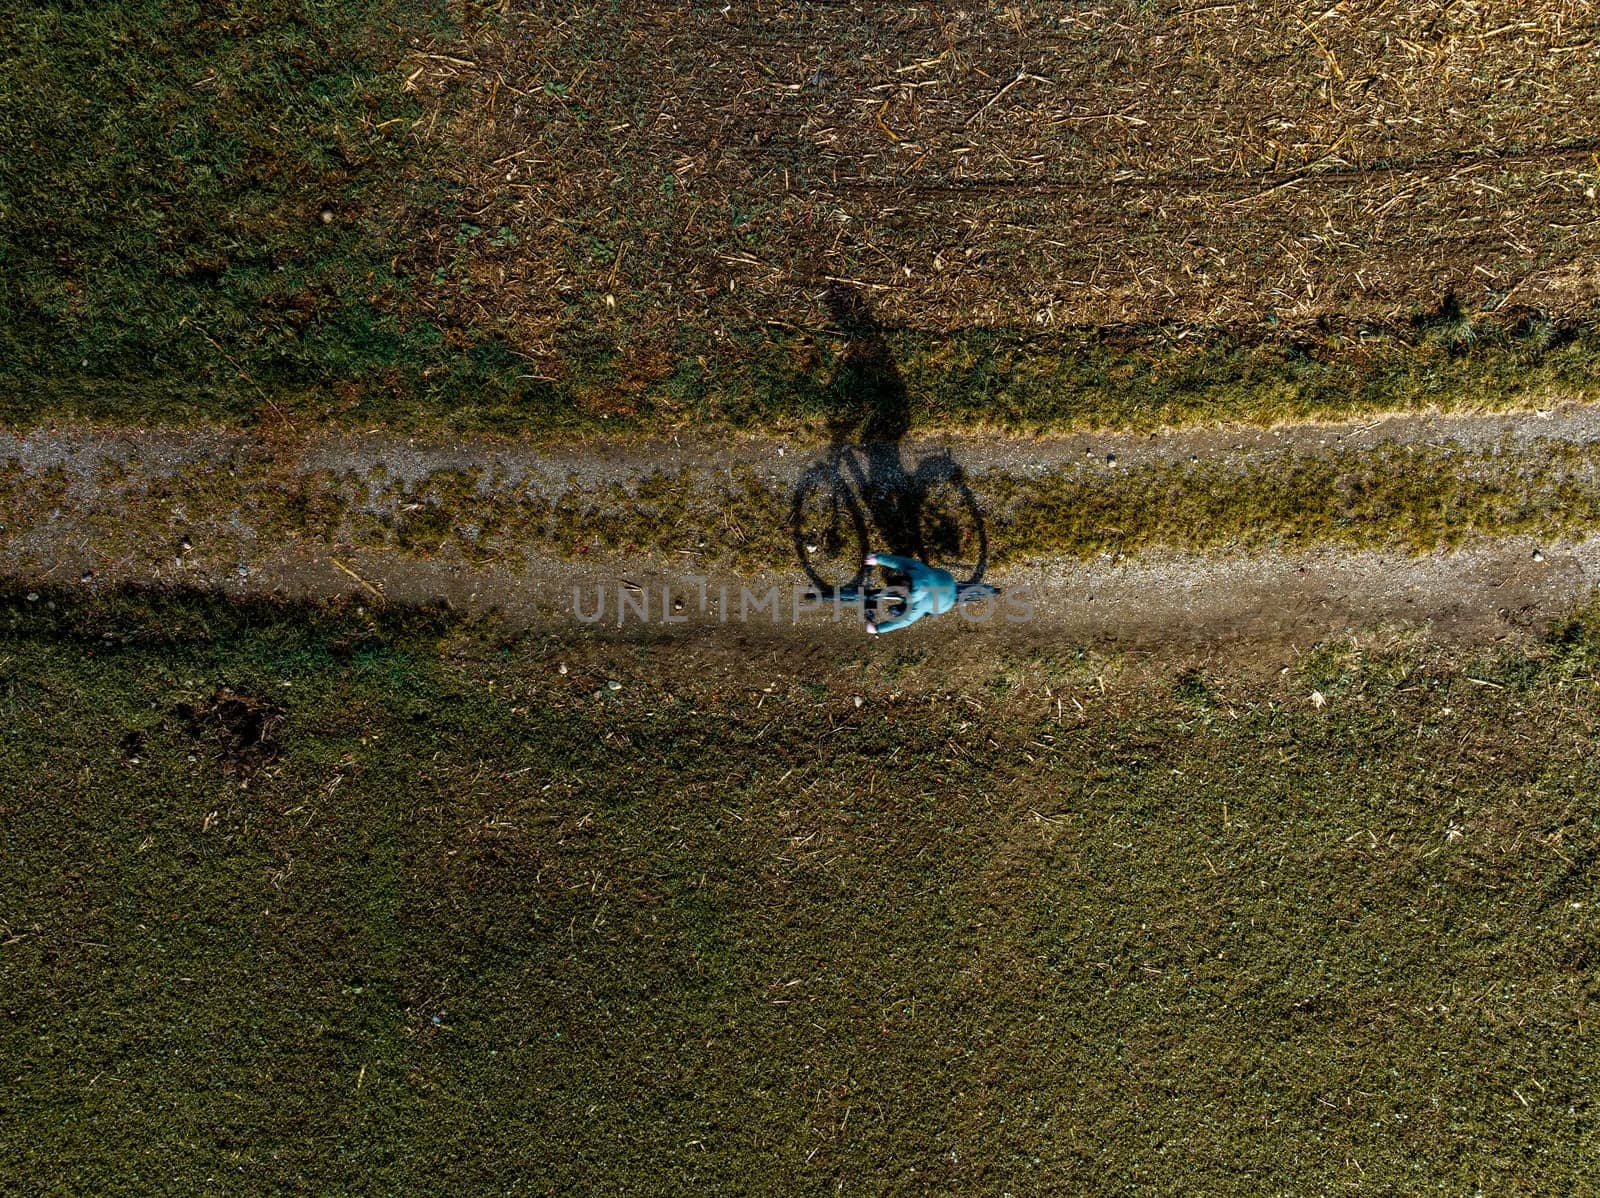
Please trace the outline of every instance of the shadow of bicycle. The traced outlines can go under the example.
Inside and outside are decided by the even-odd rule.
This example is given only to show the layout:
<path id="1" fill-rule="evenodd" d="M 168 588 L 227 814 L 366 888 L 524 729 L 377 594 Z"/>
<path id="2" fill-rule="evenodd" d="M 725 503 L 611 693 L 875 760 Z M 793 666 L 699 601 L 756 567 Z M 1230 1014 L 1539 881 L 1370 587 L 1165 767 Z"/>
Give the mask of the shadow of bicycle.
<path id="1" fill-rule="evenodd" d="M 877 321 L 856 291 L 836 284 L 825 295 L 830 316 L 849 341 L 829 389 L 829 449 L 797 482 L 791 504 L 791 531 L 799 565 L 823 597 L 863 584 L 867 571 L 864 560 L 868 552 L 883 551 L 915 558 L 950 572 L 960 584 L 978 584 L 988 563 L 987 531 L 979 506 L 963 470 L 947 451 L 937 451 L 907 464 L 901 446 L 910 424 L 906 388 Z"/>

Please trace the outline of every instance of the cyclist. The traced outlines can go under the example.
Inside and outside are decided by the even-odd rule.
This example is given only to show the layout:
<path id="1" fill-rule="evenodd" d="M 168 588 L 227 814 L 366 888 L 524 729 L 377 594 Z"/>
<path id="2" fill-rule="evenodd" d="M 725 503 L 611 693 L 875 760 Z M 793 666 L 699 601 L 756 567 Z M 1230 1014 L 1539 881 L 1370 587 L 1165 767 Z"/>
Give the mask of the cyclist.
<path id="1" fill-rule="evenodd" d="M 997 594 L 994 588 L 981 584 L 958 585 L 949 571 L 930 566 L 913 558 L 889 554 L 870 554 L 864 559 L 867 566 L 880 566 L 908 576 L 909 584 L 897 612 L 885 619 L 879 619 L 875 613 L 866 614 L 865 620 L 867 633 L 876 635 L 905 627 L 928 615 L 938 615 L 949 611 L 960 601 L 970 596 Z"/>

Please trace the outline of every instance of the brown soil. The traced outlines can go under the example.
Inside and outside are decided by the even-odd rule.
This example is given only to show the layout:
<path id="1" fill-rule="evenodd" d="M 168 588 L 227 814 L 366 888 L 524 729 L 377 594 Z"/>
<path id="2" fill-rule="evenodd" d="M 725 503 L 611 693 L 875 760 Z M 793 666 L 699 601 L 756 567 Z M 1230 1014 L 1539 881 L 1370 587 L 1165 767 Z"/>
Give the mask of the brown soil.
<path id="1" fill-rule="evenodd" d="M 1027 2 L 944 12 L 939 5 L 776 3 L 755 5 L 536 6 L 492 23 L 468 44 L 415 56 L 411 86 L 435 97 L 425 131 L 452 141 L 469 201 L 432 248 L 433 304 L 506 331 L 518 347 L 551 362 L 563 336 L 630 345 L 642 370 L 650 347 L 682 353 L 740 328 L 827 323 L 817 298 L 830 279 L 864 288 L 885 323 L 922 327 L 1303 323 L 1326 317 L 1386 322 L 1437 309 L 1451 295 L 1467 310 L 1584 311 L 1599 298 L 1600 58 L 1593 3 L 1397 5 L 1113 4 L 1083 9 Z"/>

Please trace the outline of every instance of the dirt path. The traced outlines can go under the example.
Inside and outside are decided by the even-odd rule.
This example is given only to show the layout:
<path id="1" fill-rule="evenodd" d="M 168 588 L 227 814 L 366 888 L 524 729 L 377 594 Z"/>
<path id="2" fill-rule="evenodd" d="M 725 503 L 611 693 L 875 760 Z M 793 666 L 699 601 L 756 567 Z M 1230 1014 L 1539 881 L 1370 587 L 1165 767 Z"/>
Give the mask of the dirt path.
<path id="1" fill-rule="evenodd" d="M 495 548 L 516 540 L 515 519 L 491 536 L 476 525 L 503 500 L 603 495 L 642 506 L 641 482 L 690 470 L 756 480 L 769 491 L 774 512 L 819 454 L 816 446 L 773 440 L 689 439 L 544 447 L 509 441 L 427 443 L 379 435 L 284 439 L 237 432 L 71 428 L 0 434 L 0 572 L 28 586 L 102 588 L 125 583 L 187 586 L 224 593 L 414 604 L 440 600 L 467 612 L 501 611 L 511 624 L 619 629 L 669 636 L 859 637 L 850 617 L 796 603 L 804 578 L 795 562 L 720 560 L 702 537 L 673 554 L 578 546 L 571 553 Z M 1600 536 L 1584 533 L 1475 540 L 1463 549 L 1420 556 L 1319 544 L 1289 552 L 1182 552 L 1161 548 L 1092 559 L 1024 558 L 988 574 L 1011 600 L 986 622 L 950 619 L 926 624 L 898 640 L 971 636 L 1134 644 L 1315 639 L 1344 629 L 1394 623 L 1425 625 L 1440 636 L 1487 641 L 1536 630 L 1590 593 L 1600 575 Z M 1537 453 L 1544 442 L 1600 443 L 1600 406 L 1577 405 L 1553 411 L 1491 416 L 1402 416 L 1360 424 L 1030 439 L 961 436 L 907 441 L 893 448 L 908 465 L 938 452 L 962 464 L 982 507 L 997 480 L 1054 472 L 1097 477 L 1146 464 L 1215 460 L 1246 466 L 1276 457 L 1416 444 Z"/>

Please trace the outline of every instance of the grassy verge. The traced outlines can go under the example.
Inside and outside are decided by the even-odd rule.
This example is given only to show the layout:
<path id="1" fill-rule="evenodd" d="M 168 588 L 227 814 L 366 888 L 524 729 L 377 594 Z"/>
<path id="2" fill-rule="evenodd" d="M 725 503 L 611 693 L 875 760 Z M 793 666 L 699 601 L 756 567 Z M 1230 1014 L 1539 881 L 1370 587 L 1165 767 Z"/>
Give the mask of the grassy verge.
<path id="1" fill-rule="evenodd" d="M 596 434 L 660 435 L 690 429 L 809 434 L 868 418 L 872 406 L 845 366 L 851 345 L 843 336 L 746 331 L 733 349 L 707 347 L 642 376 L 614 349 L 576 346 L 559 381 L 528 375 L 529 366 L 494 340 L 413 322 L 402 309 L 378 319 L 390 332 L 363 346 L 345 345 L 324 359 L 321 348 L 296 344 L 294 363 L 208 345 L 178 368 L 166 353 L 103 373 L 24 350 L 1 369 L 0 417 L 16 427 L 59 418 L 125 423 L 386 427 L 413 433 L 497 434 L 549 440 Z M 1550 407 L 1600 396 L 1600 336 L 1590 324 L 1555 325 L 1533 319 L 1516 325 L 1470 324 L 1464 341 L 1437 341 L 1429 327 L 1365 331 L 1358 339 L 1319 334 L 1258 337 L 1219 331 L 1164 329 L 1035 337 L 1000 330 L 890 331 L 885 342 L 905 382 L 903 425 L 917 431 L 990 429 L 1022 434 L 1099 430 L 1149 431 L 1177 426 L 1350 420 L 1374 414 L 1411 411 L 1480 412 Z M 66 358 L 84 351 L 76 343 L 63 349 Z"/>
<path id="2" fill-rule="evenodd" d="M 1104 664 L 1033 658 L 990 663 L 960 680 L 928 661 L 868 657 L 795 674 L 779 660 L 675 659 L 646 644 L 487 645 L 443 627 L 172 601 L 86 609 L 7 601 L 1 650 L 0 1066 L 8 1079 L 0 1161 L 36 1193 L 232 1190 L 745 1193 L 770 1187 L 913 1192 L 1579 1192 L 1596 1186 L 1595 877 L 1595 628 L 1578 619 L 1534 656 L 1451 659 L 1408 646 L 1327 649 L 1271 684 L 1204 671 L 1127 686 Z"/>
<path id="3" fill-rule="evenodd" d="M 1223 330 L 1151 329 L 1030 336 L 1004 330 L 966 330 L 949 335 L 900 329 L 886 336 L 886 354 L 897 366 L 906 390 L 906 421 L 917 428 L 985 428 L 1038 433 L 1088 429 L 1154 430 L 1165 426 L 1348 419 L 1376 412 L 1424 410 L 1471 411 L 1545 406 L 1600 394 L 1600 333 L 1586 323 L 1558 325 L 1532 317 L 1509 324 L 1452 314 L 1424 317 L 1402 327 L 1249 336 Z M 847 343 L 798 338 L 786 345 L 752 339 L 744 364 L 705 370 L 686 365 L 673 378 L 641 396 L 640 411 L 752 429 L 818 426 L 865 407 L 839 363 Z"/>

